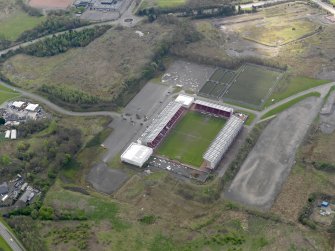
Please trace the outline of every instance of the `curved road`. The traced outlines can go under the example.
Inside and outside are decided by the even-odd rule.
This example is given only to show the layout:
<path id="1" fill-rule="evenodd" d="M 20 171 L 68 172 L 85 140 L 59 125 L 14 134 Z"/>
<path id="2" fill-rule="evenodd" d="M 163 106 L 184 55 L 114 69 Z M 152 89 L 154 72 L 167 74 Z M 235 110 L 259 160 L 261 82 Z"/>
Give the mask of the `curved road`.
<path id="1" fill-rule="evenodd" d="M 17 239 L 7 228 L 4 224 L 0 222 L 0 234 L 5 241 L 6 241 L 13 251 L 24 251 L 25 249 L 22 245 Z"/>
<path id="2" fill-rule="evenodd" d="M 86 112 L 76 112 L 67 110 L 51 102 L 47 99 L 39 95 L 32 93 L 31 93 L 20 88 L 14 87 L 5 83 L 0 81 L 0 85 L 1 85 L 8 88 L 12 90 L 20 93 L 24 96 L 32 99 L 44 104 L 49 108 L 54 111 L 61 114 L 71 116 L 109 116 L 113 118 L 116 118 L 121 116 L 119 113 L 111 111 L 106 111 Z"/>

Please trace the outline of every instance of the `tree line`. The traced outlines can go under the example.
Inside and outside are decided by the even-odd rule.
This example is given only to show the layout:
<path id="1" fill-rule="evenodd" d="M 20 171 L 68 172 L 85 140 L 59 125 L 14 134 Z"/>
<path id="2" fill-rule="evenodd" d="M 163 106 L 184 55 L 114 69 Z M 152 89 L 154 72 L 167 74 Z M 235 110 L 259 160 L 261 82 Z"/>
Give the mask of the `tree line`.
<path id="1" fill-rule="evenodd" d="M 104 34 L 111 26 L 99 26 L 92 28 L 85 29 L 80 31 L 69 31 L 59 35 L 55 35 L 49 38 L 47 38 L 17 50 L 17 53 L 22 53 L 33 56 L 42 57 L 51 56 L 59 54 L 65 52 L 71 48 L 79 47 L 83 47 L 87 46 L 90 42 Z"/>
<path id="2" fill-rule="evenodd" d="M 51 86 L 43 84 L 39 89 L 39 91 L 48 95 L 49 96 L 55 97 L 65 102 L 73 104 L 95 104 L 99 102 L 99 98 L 78 90 L 69 88 L 64 86 Z"/>
<path id="3" fill-rule="evenodd" d="M 64 16 L 60 16 L 52 15 L 47 17 L 47 19 L 33 29 L 26 31 L 21 34 L 16 41 L 19 42 L 29 41 L 41 37 L 58 32 L 74 29 L 88 24 L 88 22 L 80 20 L 81 19 Z"/>

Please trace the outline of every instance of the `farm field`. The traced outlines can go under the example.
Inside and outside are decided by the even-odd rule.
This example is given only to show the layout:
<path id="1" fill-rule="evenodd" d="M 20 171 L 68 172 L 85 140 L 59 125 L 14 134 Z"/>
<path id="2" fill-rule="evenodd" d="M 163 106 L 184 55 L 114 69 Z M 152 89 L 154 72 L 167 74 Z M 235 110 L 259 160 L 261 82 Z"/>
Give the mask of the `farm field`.
<path id="1" fill-rule="evenodd" d="M 217 118 L 209 116 L 196 112 L 188 112 L 169 133 L 161 144 L 158 149 L 158 154 L 171 159 L 179 161 L 182 163 L 189 164 L 195 167 L 200 167 L 203 161 L 202 156 L 225 123 L 225 120 L 221 118 Z"/>
<path id="2" fill-rule="evenodd" d="M 224 98 L 256 107 L 261 108 L 263 104 L 266 100 L 271 92 L 273 87 L 276 85 L 282 74 L 282 72 L 259 66 L 255 65 L 248 64 L 239 69 L 239 73 L 234 82 L 226 93 L 223 97 Z"/>

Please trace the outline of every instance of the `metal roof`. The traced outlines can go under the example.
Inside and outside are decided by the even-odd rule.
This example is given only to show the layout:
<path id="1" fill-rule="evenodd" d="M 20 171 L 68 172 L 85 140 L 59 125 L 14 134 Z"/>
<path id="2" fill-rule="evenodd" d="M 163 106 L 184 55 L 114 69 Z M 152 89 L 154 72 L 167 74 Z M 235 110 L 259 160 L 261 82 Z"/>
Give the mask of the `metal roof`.
<path id="1" fill-rule="evenodd" d="M 226 152 L 233 141 L 242 127 L 243 127 L 244 121 L 238 117 L 234 115 L 227 121 L 225 125 L 218 134 L 215 139 L 211 144 L 210 146 L 203 156 L 203 158 L 211 163 L 211 168 L 213 168 L 218 164 L 222 157 L 225 152 Z"/>
<path id="2" fill-rule="evenodd" d="M 149 159 L 153 152 L 153 149 L 143 145 L 132 142 L 128 147 L 123 153 L 121 156 L 121 160 L 132 164 L 138 166 L 143 166 L 144 163 Z"/>
<path id="3" fill-rule="evenodd" d="M 174 101 L 172 101 L 157 115 L 156 115 L 152 122 L 139 139 L 141 142 L 148 143 L 153 141 L 159 134 L 164 128 L 167 124 L 182 106 L 183 105 L 179 103 Z"/>
<path id="4" fill-rule="evenodd" d="M 216 109 L 228 112 L 233 112 L 233 108 L 224 106 L 222 105 L 217 104 L 201 100 L 198 100 L 198 99 L 193 102 L 196 104 L 197 104 L 205 106 Z"/>
<path id="5" fill-rule="evenodd" d="M 177 102 L 182 104 L 187 107 L 189 107 L 194 101 L 194 97 L 193 97 L 186 95 L 181 94 L 174 100 Z"/>

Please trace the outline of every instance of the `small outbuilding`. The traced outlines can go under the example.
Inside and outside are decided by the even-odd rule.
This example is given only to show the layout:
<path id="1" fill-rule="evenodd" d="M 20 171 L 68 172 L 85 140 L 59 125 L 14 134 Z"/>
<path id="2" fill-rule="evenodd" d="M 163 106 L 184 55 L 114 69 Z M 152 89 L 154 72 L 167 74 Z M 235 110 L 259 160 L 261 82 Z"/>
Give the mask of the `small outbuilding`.
<path id="1" fill-rule="evenodd" d="M 12 106 L 18 109 L 22 108 L 22 106 L 26 103 L 22 101 L 14 101 L 12 104 Z"/>
<path id="2" fill-rule="evenodd" d="M 324 207 L 328 207 L 329 206 L 329 202 L 325 201 L 322 201 L 321 206 Z"/>
<path id="3" fill-rule="evenodd" d="M 25 109 L 25 110 L 33 112 L 37 111 L 37 110 L 39 106 L 39 104 L 35 104 L 29 103 Z"/>
<path id="4" fill-rule="evenodd" d="M 186 95 L 180 94 L 176 99 L 175 101 L 183 105 L 183 107 L 189 108 L 193 103 L 194 101 L 194 97 L 193 97 Z"/>
<path id="5" fill-rule="evenodd" d="M 132 142 L 128 147 L 123 153 L 121 156 L 121 161 L 124 162 L 140 167 L 141 167 L 146 163 L 153 153 L 153 149 L 149 147 L 136 143 Z"/>
<path id="6" fill-rule="evenodd" d="M 17 138 L 17 131 L 18 130 L 14 129 L 12 130 L 11 131 L 11 139 L 13 140 Z"/>

